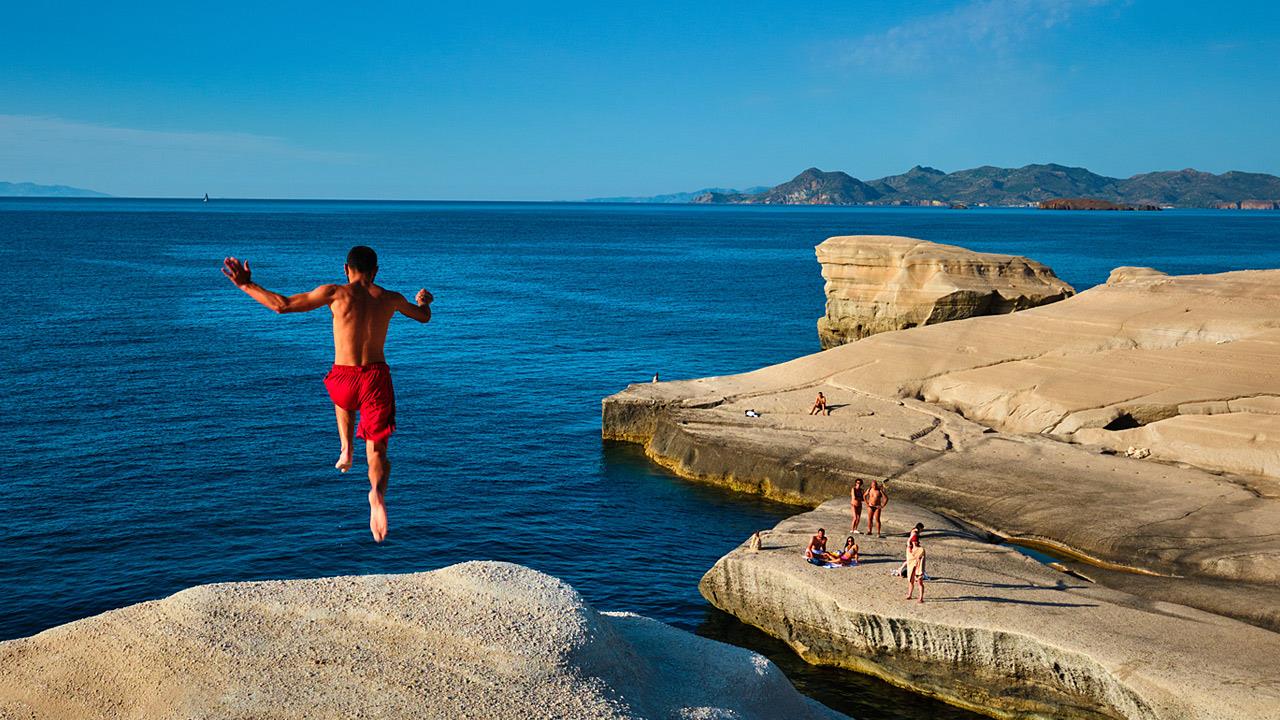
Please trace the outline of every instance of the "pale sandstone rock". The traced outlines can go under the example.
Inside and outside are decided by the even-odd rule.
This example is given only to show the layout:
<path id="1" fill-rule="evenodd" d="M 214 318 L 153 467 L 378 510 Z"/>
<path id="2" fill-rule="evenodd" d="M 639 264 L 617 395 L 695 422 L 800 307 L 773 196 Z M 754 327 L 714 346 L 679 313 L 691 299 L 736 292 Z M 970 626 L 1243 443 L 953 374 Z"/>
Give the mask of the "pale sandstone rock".
<path id="1" fill-rule="evenodd" d="M 1042 264 L 1020 257 L 979 252 L 907 237 L 859 235 L 831 237 L 816 247 L 816 252 L 825 279 L 826 315 L 817 322 L 822 348 L 829 348 L 878 333 L 984 315 L 1007 313 L 1058 301 L 1075 293 L 1073 289 Z"/>
<path id="2" fill-rule="evenodd" d="M 208 585 L 48 630 L 32 637 L 0 643 L 0 718 L 152 719 L 371 718 L 831 718 L 844 717 L 801 696 L 771 662 L 749 651 L 707 640 L 640 616 L 596 612 L 563 581 L 507 563 L 475 562 L 426 573 Z"/>
<path id="3" fill-rule="evenodd" d="M 1268 608 L 1280 606 L 1280 513 L 1275 476 L 1256 448 L 1266 450 L 1280 376 L 1280 271 L 1248 271 L 1205 276 L 1170 277 L 1153 271 L 1124 268 L 1109 283 L 1058 303 L 1002 316 L 980 317 L 876 336 L 746 374 L 629 388 L 603 402 L 603 436 L 643 443 L 649 456 L 680 474 L 792 502 L 812 503 L 846 495 L 854 477 L 887 479 L 893 495 L 1009 536 L 1050 546 L 1104 565 L 1151 572 L 1150 595 L 1280 629 L 1280 616 Z M 1088 428 L 1121 433 L 1125 425 L 1168 421 L 1185 405 L 1223 403 L 1236 415 L 1194 444 L 1156 430 L 1113 447 L 1141 446 L 1153 454 L 1146 461 L 1100 452 L 1096 446 L 1061 442 Z M 829 418 L 805 415 L 817 390 L 825 392 L 834 411 Z M 748 405 L 764 415 L 746 424 L 739 416 Z M 1125 579 L 1125 587 L 1142 594 L 1143 581 Z"/>
<path id="4" fill-rule="evenodd" d="M 1008 678 L 1031 676 L 1033 688 L 1052 688 L 1054 681 L 1032 665 L 1066 669 L 1062 684 L 1074 698 L 1093 698 L 1097 712 L 1124 717 L 1277 717 L 1274 663 L 1254 654 L 1262 646 L 1274 658 L 1280 611 L 1280 503 L 1273 460 L 1280 381 L 1280 270 L 1174 277 L 1146 269 L 1121 268 L 1107 284 L 1054 304 L 1007 315 L 975 318 L 884 334 L 746 374 L 627 388 L 603 404 L 603 436 L 643 443 L 650 457 L 685 476 L 804 504 L 846 497 L 854 477 L 884 479 L 890 491 L 890 517 L 905 499 L 978 527 L 1077 557 L 1077 568 L 1098 580 L 1107 603 L 1141 611 L 1141 617 L 1102 609 L 1105 633 L 1073 632 L 1055 607 L 998 602 L 978 620 L 953 618 L 924 628 L 916 616 L 864 611 L 843 586 L 818 595 L 792 582 L 792 572 L 767 574 L 770 553 L 730 555 L 719 567 L 724 586 L 703 585 L 714 602 L 789 642 L 806 658 L 892 675 L 923 689 L 956 675 L 954 669 L 911 665 L 920 659 L 962 657 L 976 684 L 952 699 L 977 698 L 1004 680 L 1013 699 L 1025 691 Z M 1213 675 L 1187 684 L 1190 706 L 1175 695 L 1184 673 L 1176 663 Z M 818 389 L 829 398 L 831 417 L 806 415 Z M 1050 693 L 1041 700 L 1077 709 L 1089 705 Z M 748 404 L 763 414 L 749 424 L 739 417 Z M 1123 457 L 1129 447 L 1152 454 L 1147 460 Z M 1015 673 L 995 676 L 977 670 L 985 664 Z M 1190 619 L 1194 624 L 1165 625 L 1162 616 Z M 1158 661 L 1144 656 L 1147 647 L 1161 648 Z M 1253 624 L 1250 633 L 1226 617 Z"/>
<path id="5" fill-rule="evenodd" d="M 1170 603 L 1150 602 L 1049 568 L 1005 546 L 991 545 L 955 523 L 921 508 L 893 501 L 886 510 L 886 539 L 858 536 L 863 562 L 859 567 L 828 569 L 811 566 L 801 556 L 811 533 L 825 526 L 837 547 L 850 518 L 847 503 L 842 499 L 784 521 L 771 531 L 761 553 L 748 553 L 741 547 L 722 558 L 704 577 L 699 589 L 710 602 L 790 644 L 806 660 L 875 674 L 899 684 L 1001 717 L 1106 718 L 1189 720 L 1274 718 L 1280 715 L 1280 679 L 1274 660 L 1280 656 L 1280 634 Z M 927 526 L 922 538 L 927 554 L 927 602 L 905 602 L 906 582 L 888 573 L 902 561 L 907 529 L 918 520 Z"/>
<path id="6" fill-rule="evenodd" d="M 1078 431 L 1075 436 L 1076 441 L 1101 445 L 1117 450 L 1129 446 L 1139 448 L 1148 456 L 1159 460 L 1174 461 L 1194 457 L 1200 465 L 1208 465 L 1235 473 L 1262 476 L 1273 481 L 1255 483 L 1256 489 L 1271 498 L 1280 499 L 1280 465 L 1280 415 L 1237 412 L 1236 413 L 1183 415 L 1151 423 L 1139 428 L 1115 431 L 1092 429 Z"/>

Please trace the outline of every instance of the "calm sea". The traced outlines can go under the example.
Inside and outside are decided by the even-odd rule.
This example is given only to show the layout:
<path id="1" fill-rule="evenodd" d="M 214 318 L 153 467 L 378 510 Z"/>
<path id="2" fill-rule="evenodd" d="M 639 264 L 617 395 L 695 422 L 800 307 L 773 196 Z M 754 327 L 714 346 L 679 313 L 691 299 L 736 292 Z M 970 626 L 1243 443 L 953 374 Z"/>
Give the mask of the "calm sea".
<path id="1" fill-rule="evenodd" d="M 520 562 L 568 580 L 599 608 L 634 611 L 695 631 L 758 648 L 781 662 L 800 688 L 861 718 L 970 717 L 868 680 L 806 667 L 774 644 L 708 608 L 695 589 L 702 572 L 749 534 L 795 511 L 787 507 L 682 481 L 650 465 L 636 448 L 599 441 L 599 399 L 633 382 L 740 372 L 817 350 L 814 322 L 823 310 L 822 284 L 812 247 L 830 234 L 899 234 L 1041 259 L 1079 289 L 1102 282 L 1115 265 L 1149 265 L 1175 274 L 1280 266 L 1280 212 L 1059 213 L 1005 210 L 854 209 L 528 204 L 77 200 L 0 200 L 0 302 L 12 315 L 0 328 L 5 348 L 6 411 L 0 422 L 8 447 L 0 507 L 0 639 L 24 636 L 54 625 L 207 582 L 428 570 L 468 559 L 491 558 Z M 435 293 L 434 320 L 424 327 L 402 317 L 393 324 L 387 349 L 398 395 L 399 433 L 391 440 L 390 537 L 381 547 L 369 539 L 364 474 L 339 475 L 331 468 L 338 449 L 332 410 L 321 381 L 332 359 L 328 313 L 276 316 L 245 297 L 218 273 L 224 255 L 248 258 L 258 283 L 288 293 L 342 280 L 344 252 L 353 244 L 371 244 L 381 254 L 380 284 L 409 293 L 424 286 Z"/>

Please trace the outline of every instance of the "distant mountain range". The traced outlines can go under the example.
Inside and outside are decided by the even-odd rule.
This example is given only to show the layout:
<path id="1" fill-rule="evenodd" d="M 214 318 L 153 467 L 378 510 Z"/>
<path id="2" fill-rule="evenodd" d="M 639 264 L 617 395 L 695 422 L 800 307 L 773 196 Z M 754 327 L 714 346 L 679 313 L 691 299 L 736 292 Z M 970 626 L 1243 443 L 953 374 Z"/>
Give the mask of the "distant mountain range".
<path id="1" fill-rule="evenodd" d="M 1051 164 L 1035 164 L 1017 168 L 981 167 L 949 173 L 930 167 L 916 166 L 905 173 L 864 182 L 843 172 L 826 172 L 811 167 L 789 181 L 771 188 L 734 192 L 707 189 L 686 201 L 697 203 L 855 205 L 952 205 L 1029 206 L 1044 200 L 1067 198 L 1093 198 L 1122 204 L 1185 207 L 1280 208 L 1280 176 L 1232 171 L 1217 175 L 1192 169 L 1146 173 L 1123 179 L 1099 175 L 1083 168 Z"/>
<path id="2" fill-rule="evenodd" d="M 651 196 L 633 196 L 590 198 L 584 202 L 643 203 L 656 203 L 665 204 L 688 203 L 693 202 L 695 198 L 709 194 L 714 194 L 727 196 L 734 195 L 751 195 L 770 190 L 769 186 L 755 186 L 742 190 L 719 188 L 704 188 L 699 190 Z"/>
<path id="3" fill-rule="evenodd" d="M 42 185 L 26 182 L 18 183 L 0 182 L 0 197 L 110 197 L 107 194 L 91 190 L 61 185 Z"/>

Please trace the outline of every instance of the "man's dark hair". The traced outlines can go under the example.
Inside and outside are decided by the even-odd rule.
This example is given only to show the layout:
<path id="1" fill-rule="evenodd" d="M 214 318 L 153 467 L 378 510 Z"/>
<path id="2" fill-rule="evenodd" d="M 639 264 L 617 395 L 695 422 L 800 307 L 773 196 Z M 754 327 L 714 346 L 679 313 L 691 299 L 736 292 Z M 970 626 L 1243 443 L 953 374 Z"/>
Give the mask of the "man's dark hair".
<path id="1" fill-rule="evenodd" d="M 353 247 L 349 252 L 346 259 L 346 264 L 353 270 L 365 274 L 373 273 L 377 268 L 377 256 L 375 251 L 370 247 L 361 245 Z"/>

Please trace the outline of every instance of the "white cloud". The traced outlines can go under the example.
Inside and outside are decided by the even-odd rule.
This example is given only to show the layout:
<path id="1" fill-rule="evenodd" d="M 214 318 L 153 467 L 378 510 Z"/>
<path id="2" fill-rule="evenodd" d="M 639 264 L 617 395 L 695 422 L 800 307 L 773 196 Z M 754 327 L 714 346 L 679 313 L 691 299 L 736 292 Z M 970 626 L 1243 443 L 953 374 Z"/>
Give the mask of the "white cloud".
<path id="1" fill-rule="evenodd" d="M 1081 10 L 1107 4 L 1112 0 L 975 0 L 947 11 L 924 16 L 875 33 L 871 33 L 844 43 L 840 56 L 843 63 L 886 72 L 910 72 L 944 66 L 958 56 L 968 58 L 985 55 L 997 59 L 1003 59 L 1021 50 L 1046 31 L 1065 22 Z"/>

